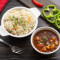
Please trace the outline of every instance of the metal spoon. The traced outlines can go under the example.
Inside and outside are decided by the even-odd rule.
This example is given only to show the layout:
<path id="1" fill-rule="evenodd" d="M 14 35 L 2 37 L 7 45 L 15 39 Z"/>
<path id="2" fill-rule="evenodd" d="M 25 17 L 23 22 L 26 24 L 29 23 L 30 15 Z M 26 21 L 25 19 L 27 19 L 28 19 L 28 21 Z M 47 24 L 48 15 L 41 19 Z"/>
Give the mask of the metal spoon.
<path id="1" fill-rule="evenodd" d="M 10 47 L 12 52 L 15 53 L 19 54 L 23 53 L 24 49 L 20 48 L 16 46 L 13 46 L 1 39 L 0 38 L 0 42 L 1 42 L 9 46 Z"/>

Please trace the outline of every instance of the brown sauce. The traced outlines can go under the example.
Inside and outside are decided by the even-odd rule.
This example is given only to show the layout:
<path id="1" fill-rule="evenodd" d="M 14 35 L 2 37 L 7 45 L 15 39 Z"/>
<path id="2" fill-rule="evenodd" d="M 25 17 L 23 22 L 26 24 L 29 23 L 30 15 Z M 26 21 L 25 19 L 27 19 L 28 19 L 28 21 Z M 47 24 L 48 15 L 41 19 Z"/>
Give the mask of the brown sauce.
<path id="1" fill-rule="evenodd" d="M 55 50 L 55 48 L 56 50 L 59 44 L 59 39 L 57 35 L 53 32 L 49 30 L 43 30 L 38 32 L 34 35 L 33 40 L 33 42 L 35 46 L 39 51 L 44 52 L 51 52 Z"/>

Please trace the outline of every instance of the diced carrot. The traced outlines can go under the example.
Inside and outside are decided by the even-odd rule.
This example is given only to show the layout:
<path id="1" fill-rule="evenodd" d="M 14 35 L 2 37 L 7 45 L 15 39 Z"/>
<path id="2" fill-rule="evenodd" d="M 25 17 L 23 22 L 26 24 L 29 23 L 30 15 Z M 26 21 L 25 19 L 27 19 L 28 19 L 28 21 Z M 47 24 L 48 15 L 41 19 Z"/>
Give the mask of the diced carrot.
<path id="1" fill-rule="evenodd" d="M 19 28 L 20 27 L 16 27 L 14 28 L 15 30 Z"/>
<path id="2" fill-rule="evenodd" d="M 40 43 L 36 46 L 40 47 L 43 47 L 42 43 Z"/>
<path id="3" fill-rule="evenodd" d="M 45 46 L 44 48 L 43 46 L 42 51 L 46 51 L 47 50 Z"/>
<path id="4" fill-rule="evenodd" d="M 50 43 L 54 42 L 52 41 L 54 40 L 50 40 Z"/>
<path id="5" fill-rule="evenodd" d="M 54 41 L 57 39 L 54 37 L 50 38 Z"/>
<path id="6" fill-rule="evenodd" d="M 52 44 L 51 47 L 51 49 L 54 49 L 55 48 L 55 44 Z"/>
<path id="7" fill-rule="evenodd" d="M 50 49 L 50 45 L 47 45 L 46 48 L 49 49 Z"/>
<path id="8" fill-rule="evenodd" d="M 31 16 L 28 18 L 28 24 L 30 22 Z"/>
<path id="9" fill-rule="evenodd" d="M 56 43 L 54 44 L 58 46 L 59 42 L 57 41 L 53 43 Z"/>
<path id="10" fill-rule="evenodd" d="M 38 36 L 34 39 L 39 40 L 39 37 Z"/>

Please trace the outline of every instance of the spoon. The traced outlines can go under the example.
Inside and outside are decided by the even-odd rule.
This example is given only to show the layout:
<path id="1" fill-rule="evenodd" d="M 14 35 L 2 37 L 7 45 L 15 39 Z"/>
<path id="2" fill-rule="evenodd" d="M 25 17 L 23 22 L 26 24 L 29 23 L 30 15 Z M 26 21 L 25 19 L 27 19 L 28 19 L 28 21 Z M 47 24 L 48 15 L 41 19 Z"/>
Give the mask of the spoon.
<path id="1" fill-rule="evenodd" d="M 22 52 L 25 50 L 16 46 L 13 46 L 1 39 L 0 38 L 0 42 L 1 42 L 9 46 L 10 47 L 12 52 L 18 54 L 24 53 Z"/>

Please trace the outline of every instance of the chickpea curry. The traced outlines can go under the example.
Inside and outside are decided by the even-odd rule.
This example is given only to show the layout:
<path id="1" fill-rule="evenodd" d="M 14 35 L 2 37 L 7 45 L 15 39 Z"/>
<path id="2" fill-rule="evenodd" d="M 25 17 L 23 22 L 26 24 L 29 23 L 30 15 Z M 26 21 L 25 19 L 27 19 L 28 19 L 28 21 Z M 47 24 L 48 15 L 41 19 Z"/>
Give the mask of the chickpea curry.
<path id="1" fill-rule="evenodd" d="M 53 32 L 49 30 L 43 30 L 38 32 L 34 35 L 33 40 L 34 45 L 39 51 L 44 52 L 51 52 L 57 49 L 57 48 L 59 44 L 59 39 L 57 35 Z"/>

